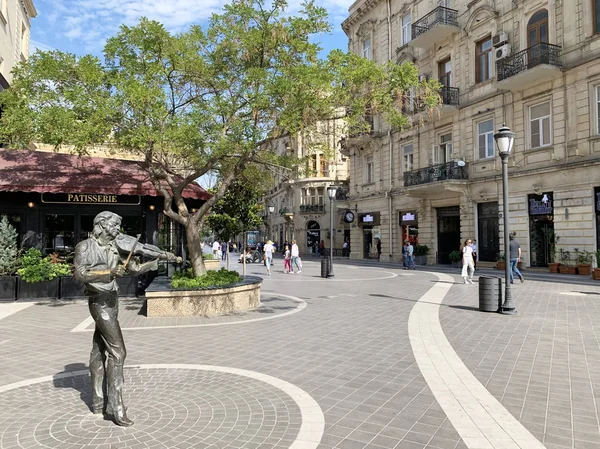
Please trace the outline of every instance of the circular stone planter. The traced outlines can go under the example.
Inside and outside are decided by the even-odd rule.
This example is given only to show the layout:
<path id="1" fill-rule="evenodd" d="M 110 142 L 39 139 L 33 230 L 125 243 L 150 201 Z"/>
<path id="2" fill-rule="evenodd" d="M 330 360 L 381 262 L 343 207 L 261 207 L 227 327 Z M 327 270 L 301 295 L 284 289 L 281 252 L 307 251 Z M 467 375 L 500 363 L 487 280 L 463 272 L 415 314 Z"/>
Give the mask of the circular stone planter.
<path id="1" fill-rule="evenodd" d="M 260 305 L 260 288 L 263 278 L 251 276 L 247 276 L 242 281 L 224 286 L 193 290 L 183 289 L 175 289 L 170 287 L 170 279 L 162 279 L 151 284 L 146 291 L 147 317 L 170 317 L 193 316 L 214 316 L 254 309 Z"/>
<path id="2" fill-rule="evenodd" d="M 203 261 L 205 266 L 207 270 L 212 271 L 218 271 L 220 268 L 220 259 L 209 259 Z"/>

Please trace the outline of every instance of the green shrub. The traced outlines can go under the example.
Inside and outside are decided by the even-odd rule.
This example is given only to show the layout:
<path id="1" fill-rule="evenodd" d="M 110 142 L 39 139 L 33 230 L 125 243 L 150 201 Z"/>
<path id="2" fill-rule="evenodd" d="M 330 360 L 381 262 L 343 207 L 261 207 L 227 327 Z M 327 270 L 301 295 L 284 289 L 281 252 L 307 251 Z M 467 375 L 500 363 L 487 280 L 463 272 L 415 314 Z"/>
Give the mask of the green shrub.
<path id="1" fill-rule="evenodd" d="M 416 244 L 414 250 L 414 255 L 417 256 L 427 256 L 429 253 L 429 249 L 427 245 L 420 245 Z"/>
<path id="2" fill-rule="evenodd" d="M 215 258 L 216 257 L 212 254 L 203 253 L 202 256 L 203 260 L 214 260 Z"/>
<path id="3" fill-rule="evenodd" d="M 0 275 L 11 275 L 15 273 L 19 265 L 19 252 L 17 242 L 18 234 L 16 230 L 8 221 L 7 217 L 4 215 L 0 221 Z"/>
<path id="4" fill-rule="evenodd" d="M 46 281 L 55 279 L 57 276 L 70 275 L 71 273 L 70 265 L 63 263 L 53 263 L 50 256 L 43 257 L 40 251 L 35 248 L 29 248 L 23 257 L 22 262 L 22 267 L 16 271 L 26 283 L 34 283 Z"/>
<path id="5" fill-rule="evenodd" d="M 460 252 L 457 250 L 453 250 L 453 251 L 449 253 L 449 258 L 452 262 L 456 262 L 460 261 L 462 257 Z"/>
<path id="6" fill-rule="evenodd" d="M 205 274 L 199 277 L 194 278 L 191 268 L 184 272 L 174 273 L 171 284 L 173 288 L 199 289 L 203 288 L 228 285 L 242 280 L 241 276 L 236 271 L 228 271 L 223 268 L 218 271 L 209 271 Z"/>

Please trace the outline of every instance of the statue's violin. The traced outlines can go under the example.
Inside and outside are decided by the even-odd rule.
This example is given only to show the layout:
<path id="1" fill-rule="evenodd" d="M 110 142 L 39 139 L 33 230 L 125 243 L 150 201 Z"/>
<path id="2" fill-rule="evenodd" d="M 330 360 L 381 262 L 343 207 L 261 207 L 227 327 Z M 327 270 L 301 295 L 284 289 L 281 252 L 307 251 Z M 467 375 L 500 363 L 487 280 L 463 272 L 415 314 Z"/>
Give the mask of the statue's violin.
<path id="1" fill-rule="evenodd" d="M 144 256 L 153 259 L 158 259 L 174 263 L 179 258 L 172 253 L 165 251 L 154 245 L 145 243 L 139 243 L 138 238 L 120 233 L 115 239 L 115 243 L 118 249 L 123 252 L 129 253 L 133 250 L 133 255 Z"/>

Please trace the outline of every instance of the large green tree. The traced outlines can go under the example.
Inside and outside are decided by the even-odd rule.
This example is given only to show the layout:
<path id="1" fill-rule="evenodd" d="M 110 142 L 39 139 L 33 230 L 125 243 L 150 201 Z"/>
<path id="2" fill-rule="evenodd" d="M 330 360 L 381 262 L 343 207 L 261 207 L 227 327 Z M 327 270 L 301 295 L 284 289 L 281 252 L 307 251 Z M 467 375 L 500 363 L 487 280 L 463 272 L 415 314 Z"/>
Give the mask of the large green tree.
<path id="1" fill-rule="evenodd" d="M 39 52 L 15 68 L 12 87 L 0 94 L 0 105 L 4 110 L 0 123 L 0 140 L 15 148 L 23 148 L 34 142 L 70 147 L 80 154 L 99 144 L 138 154 L 153 184 L 164 197 L 164 213 L 185 228 L 189 254 L 195 274 L 205 273 L 200 246 L 200 229 L 213 206 L 224 197 L 233 181 L 250 168 L 287 165 L 268 142 L 283 136 L 304 132 L 320 120 L 345 110 L 349 133 L 366 129 L 365 113 L 382 113 L 395 128 L 408 125 L 401 107 L 409 89 L 418 87 L 422 103 L 433 106 L 440 98 L 428 83 L 419 82 L 417 72 L 412 64 L 378 66 L 372 61 L 338 51 L 333 52 L 326 60 L 319 60 L 314 37 L 329 31 L 325 10 L 308 1 L 297 15 L 286 15 L 287 3 L 281 0 L 233 0 L 220 14 L 214 15 L 205 28 L 195 26 L 175 36 L 157 22 L 143 19 L 135 27 L 122 26 L 118 34 L 108 40 L 104 49 L 104 61 L 89 55 L 80 57 L 59 51 Z M 217 174 L 219 183 L 214 195 L 194 214 L 187 208 L 182 193 L 189 183 L 207 173 Z"/>

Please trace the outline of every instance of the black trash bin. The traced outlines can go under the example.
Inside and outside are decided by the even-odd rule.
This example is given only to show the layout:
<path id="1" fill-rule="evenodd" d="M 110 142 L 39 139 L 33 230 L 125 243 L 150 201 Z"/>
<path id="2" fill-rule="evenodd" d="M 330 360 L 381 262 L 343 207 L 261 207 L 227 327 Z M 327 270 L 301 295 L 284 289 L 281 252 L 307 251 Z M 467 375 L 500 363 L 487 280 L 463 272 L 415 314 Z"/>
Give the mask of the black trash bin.
<path id="1" fill-rule="evenodd" d="M 325 257 L 326 258 L 321 259 L 321 277 L 323 278 L 327 278 L 330 270 L 329 258 Z"/>
<path id="2" fill-rule="evenodd" d="M 487 277 L 479 276 L 479 310 L 487 312 L 496 312 L 501 309 L 502 301 L 502 279 L 498 277 Z"/>

